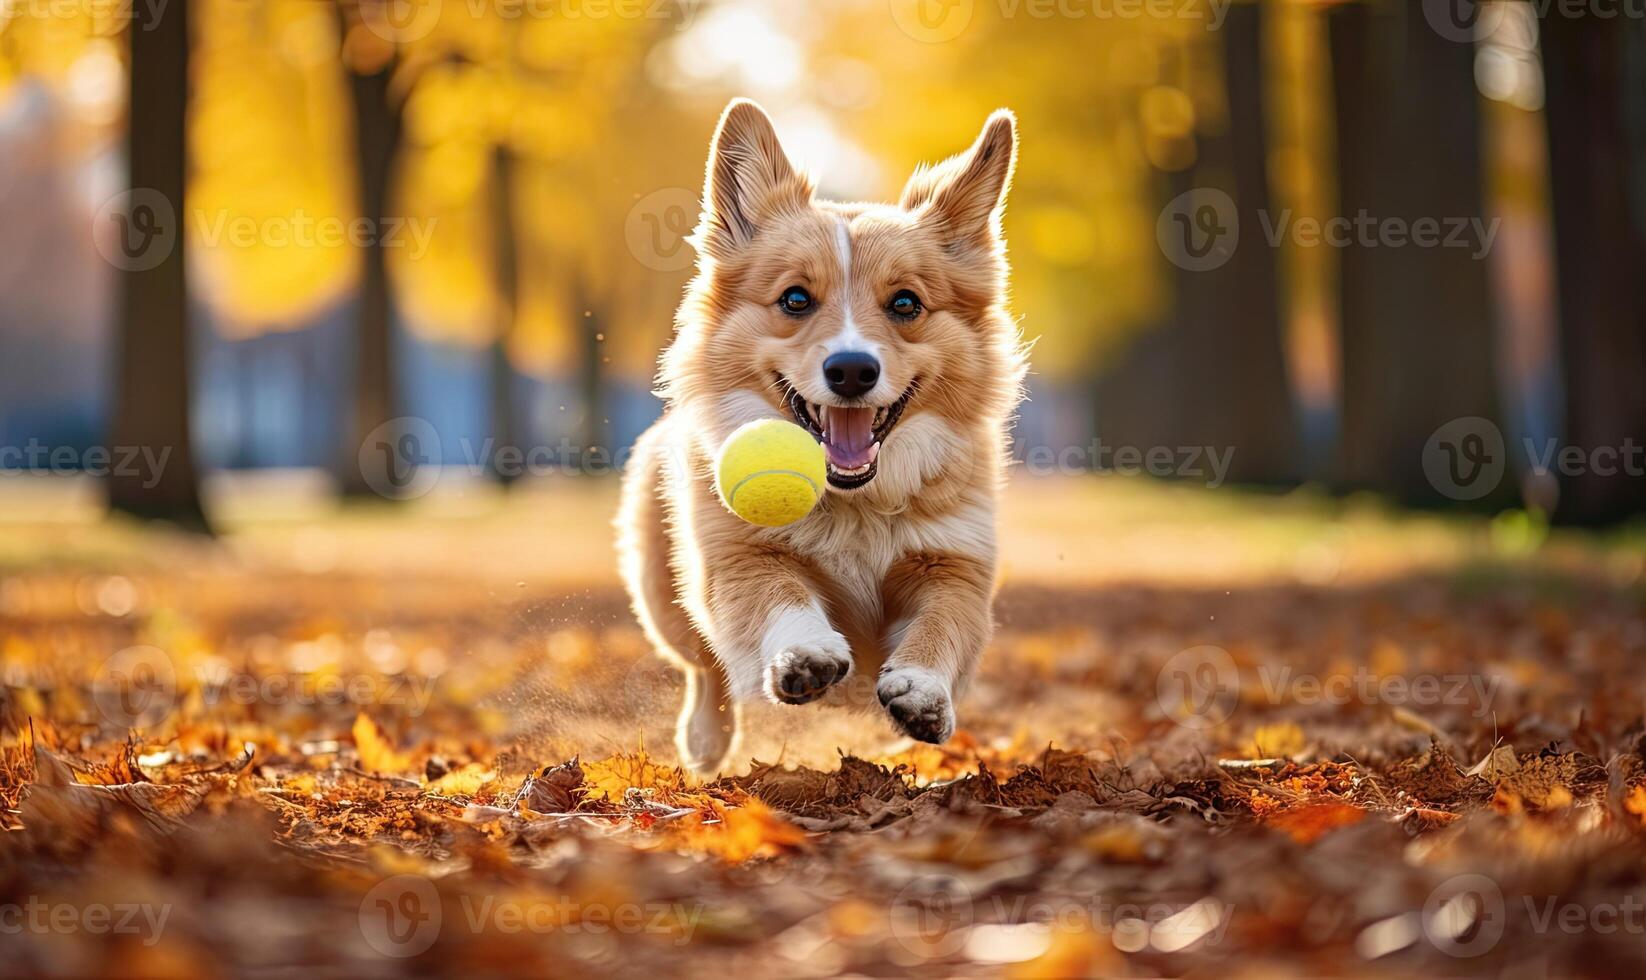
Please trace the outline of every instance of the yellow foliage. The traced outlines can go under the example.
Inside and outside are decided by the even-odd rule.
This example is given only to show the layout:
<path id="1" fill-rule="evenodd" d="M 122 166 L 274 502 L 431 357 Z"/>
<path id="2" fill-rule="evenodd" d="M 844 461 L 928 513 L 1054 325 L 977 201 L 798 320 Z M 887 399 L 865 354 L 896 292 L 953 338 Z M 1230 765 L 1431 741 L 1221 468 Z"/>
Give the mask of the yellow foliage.
<path id="1" fill-rule="evenodd" d="M 1257 727 L 1251 739 L 1242 749 L 1246 758 L 1287 758 L 1300 754 L 1306 746 L 1305 735 L 1300 727 L 1292 721 Z"/>
<path id="2" fill-rule="evenodd" d="M 433 795 L 448 796 L 474 796 L 479 794 L 484 786 L 496 780 L 496 772 L 490 767 L 475 762 L 454 770 L 427 784 L 425 791 Z"/>
<path id="3" fill-rule="evenodd" d="M 374 720 L 363 712 L 357 715 L 352 732 L 362 768 L 371 772 L 392 774 L 411 770 L 414 766 L 409 756 L 398 751 L 392 742 Z"/>
<path id="4" fill-rule="evenodd" d="M 604 760 L 583 763 L 584 783 L 592 795 L 601 794 L 614 801 L 621 801 L 629 789 L 651 790 L 667 794 L 684 791 L 687 777 L 683 769 L 659 765 L 651 761 L 643 748 L 633 753 L 619 753 Z"/>

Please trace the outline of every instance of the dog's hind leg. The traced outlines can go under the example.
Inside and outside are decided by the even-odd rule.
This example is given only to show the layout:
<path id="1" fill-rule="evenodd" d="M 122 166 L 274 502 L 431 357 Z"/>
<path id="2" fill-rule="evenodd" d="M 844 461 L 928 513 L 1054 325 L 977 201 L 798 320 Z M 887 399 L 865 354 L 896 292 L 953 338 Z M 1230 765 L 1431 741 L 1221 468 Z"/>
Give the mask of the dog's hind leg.
<path id="1" fill-rule="evenodd" d="M 706 774 L 714 773 L 729 753 L 736 733 L 736 710 L 731 701 L 725 672 L 711 654 L 704 658 L 705 667 L 687 667 L 685 694 L 676 729 L 676 746 L 682 763 L 695 772 Z"/>
<path id="2" fill-rule="evenodd" d="M 731 703 L 726 675 L 679 603 L 678 588 L 670 558 L 672 548 L 660 484 L 664 462 L 659 428 L 655 427 L 640 439 L 624 479 L 623 496 L 617 521 L 620 568 L 639 623 L 658 654 L 676 663 L 685 673 L 685 695 L 676 730 L 676 744 L 682 764 L 698 773 L 713 773 L 729 753 L 737 728 L 736 712 Z"/>

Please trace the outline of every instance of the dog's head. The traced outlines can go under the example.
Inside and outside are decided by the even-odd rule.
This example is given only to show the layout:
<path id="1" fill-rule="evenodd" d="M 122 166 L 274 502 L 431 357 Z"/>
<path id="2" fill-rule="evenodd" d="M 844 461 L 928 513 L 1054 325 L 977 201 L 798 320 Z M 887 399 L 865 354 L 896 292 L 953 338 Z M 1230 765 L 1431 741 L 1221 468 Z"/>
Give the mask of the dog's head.
<path id="1" fill-rule="evenodd" d="M 897 206 L 815 201 L 811 182 L 792 167 L 766 114 L 754 103 L 739 99 L 726 108 L 711 146 L 702 218 L 694 238 L 700 265 L 682 306 L 677 337 L 663 363 L 663 391 L 678 404 L 688 404 L 708 447 L 749 419 L 779 414 L 805 427 L 825 448 L 831 491 L 861 494 L 894 505 L 941 477 L 977 471 L 981 455 L 993 472 L 1004 425 L 1016 402 L 1024 366 L 1016 329 L 1005 311 L 1006 265 L 1000 218 L 1016 155 L 1015 118 L 1004 110 L 992 114 L 970 150 L 912 176 Z"/>

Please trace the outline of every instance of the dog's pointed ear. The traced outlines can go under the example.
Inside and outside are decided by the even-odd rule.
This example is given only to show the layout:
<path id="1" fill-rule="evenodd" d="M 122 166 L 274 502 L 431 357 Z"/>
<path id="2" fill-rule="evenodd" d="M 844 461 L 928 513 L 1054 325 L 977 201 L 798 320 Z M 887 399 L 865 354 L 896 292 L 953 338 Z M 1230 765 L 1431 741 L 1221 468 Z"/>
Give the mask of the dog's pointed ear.
<path id="1" fill-rule="evenodd" d="M 707 167 L 702 219 L 695 237 L 700 252 L 722 258 L 751 242 L 763 223 L 786 208 L 805 206 L 813 193 L 809 182 L 795 170 L 785 154 L 770 119 L 759 105 L 747 99 L 735 99 L 724 110 L 713 138 Z"/>
<path id="2" fill-rule="evenodd" d="M 1017 152 L 1016 119 L 1010 110 L 1000 109 L 990 115 L 976 141 L 970 149 L 937 165 L 918 169 L 905 187 L 900 204 L 906 210 L 923 210 L 925 217 L 941 223 L 948 230 L 952 243 L 972 242 L 999 237 L 1000 219 L 1013 174 Z"/>

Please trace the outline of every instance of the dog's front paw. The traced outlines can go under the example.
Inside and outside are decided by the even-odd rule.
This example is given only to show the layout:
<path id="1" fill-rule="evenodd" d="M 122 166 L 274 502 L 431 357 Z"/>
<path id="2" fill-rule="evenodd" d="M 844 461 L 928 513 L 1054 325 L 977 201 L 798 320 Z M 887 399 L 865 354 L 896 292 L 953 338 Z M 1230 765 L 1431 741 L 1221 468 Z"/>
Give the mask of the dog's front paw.
<path id="1" fill-rule="evenodd" d="M 848 644 L 840 634 L 831 630 L 825 634 L 792 642 L 776 654 L 766 667 L 765 682 L 766 693 L 774 700 L 791 704 L 805 704 L 822 696 L 828 689 L 846 678 L 853 667 Z"/>
<path id="2" fill-rule="evenodd" d="M 915 667 L 890 667 L 881 674 L 876 689 L 877 697 L 900 729 L 916 740 L 937 744 L 947 741 L 953 734 L 956 723 L 949 685 L 932 671 Z"/>

